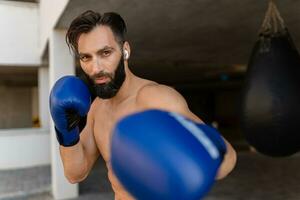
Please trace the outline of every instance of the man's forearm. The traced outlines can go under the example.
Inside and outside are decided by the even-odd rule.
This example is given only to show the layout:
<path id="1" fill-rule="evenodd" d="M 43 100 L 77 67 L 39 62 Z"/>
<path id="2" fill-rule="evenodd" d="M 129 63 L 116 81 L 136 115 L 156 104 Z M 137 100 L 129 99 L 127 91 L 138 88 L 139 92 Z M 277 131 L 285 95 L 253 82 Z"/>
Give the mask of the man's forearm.
<path id="1" fill-rule="evenodd" d="M 236 152 L 235 151 L 229 142 L 227 142 L 224 138 L 225 144 L 226 142 L 227 151 L 224 157 L 224 159 L 220 167 L 216 177 L 217 180 L 221 179 L 225 177 L 232 171 L 236 164 L 237 158 Z"/>
<path id="2" fill-rule="evenodd" d="M 85 179 L 88 173 L 89 169 L 88 165 L 88 161 L 85 155 L 83 146 L 80 140 L 76 145 L 69 147 L 60 146 L 60 153 L 64 168 L 64 172 L 66 177 L 70 183 L 77 183 Z"/>

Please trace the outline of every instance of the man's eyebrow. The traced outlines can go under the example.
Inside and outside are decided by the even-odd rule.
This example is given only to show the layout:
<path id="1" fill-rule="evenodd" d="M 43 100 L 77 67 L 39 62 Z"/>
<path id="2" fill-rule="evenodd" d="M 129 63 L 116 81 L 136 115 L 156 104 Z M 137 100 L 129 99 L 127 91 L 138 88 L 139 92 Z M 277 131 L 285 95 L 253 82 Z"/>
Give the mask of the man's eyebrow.
<path id="1" fill-rule="evenodd" d="M 98 50 L 97 52 L 101 52 L 107 50 L 114 50 L 114 48 L 109 46 L 104 46 L 104 47 Z"/>
<path id="2" fill-rule="evenodd" d="M 90 54 L 86 53 L 78 52 L 78 56 L 88 56 Z"/>
<path id="3" fill-rule="evenodd" d="M 110 46 L 104 46 L 104 47 L 98 50 L 97 49 L 97 53 L 102 52 L 106 50 L 114 50 L 116 49 Z M 83 56 L 90 55 L 89 53 L 79 52 L 78 54 L 79 56 Z"/>

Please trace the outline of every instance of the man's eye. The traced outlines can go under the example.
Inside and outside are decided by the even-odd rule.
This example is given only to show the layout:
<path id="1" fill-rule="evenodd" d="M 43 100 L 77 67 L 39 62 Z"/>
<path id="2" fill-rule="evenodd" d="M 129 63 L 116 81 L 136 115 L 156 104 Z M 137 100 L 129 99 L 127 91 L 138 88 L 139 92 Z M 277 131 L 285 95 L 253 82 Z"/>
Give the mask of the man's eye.
<path id="1" fill-rule="evenodd" d="M 111 52 L 109 51 L 103 51 L 103 56 L 105 56 L 105 57 L 110 55 Z"/>
<path id="2" fill-rule="evenodd" d="M 80 56 L 80 60 L 84 62 L 88 60 L 88 56 Z"/>

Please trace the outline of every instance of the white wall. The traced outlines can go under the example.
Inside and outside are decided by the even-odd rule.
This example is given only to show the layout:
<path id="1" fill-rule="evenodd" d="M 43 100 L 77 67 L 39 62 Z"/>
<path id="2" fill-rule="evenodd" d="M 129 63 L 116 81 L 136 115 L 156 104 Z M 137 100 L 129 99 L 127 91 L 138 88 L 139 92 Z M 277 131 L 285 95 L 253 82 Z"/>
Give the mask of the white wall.
<path id="1" fill-rule="evenodd" d="M 40 16 L 40 34 L 39 39 L 40 37 L 40 44 L 39 51 L 41 58 L 44 53 L 47 44 L 51 33 L 55 26 L 60 16 L 61 16 L 70 0 L 40 0 L 39 6 L 40 8 L 40 12 L 39 10 Z"/>
<path id="2" fill-rule="evenodd" d="M 0 47 L 0 65 L 11 65 L 28 66 L 26 65 L 35 66 L 40 64 L 38 37 L 39 39 L 38 22 L 38 8 L 37 4 L 32 3 L 28 3 L 9 1 L 0 1 Z"/>
<path id="3" fill-rule="evenodd" d="M 16 129 L 0 130 L 0 170 L 9 169 L 13 169 L 29 167 L 37 166 L 42 165 L 46 165 L 50 164 L 50 143 L 49 130 L 45 129 L 32 128 L 28 129 Z"/>

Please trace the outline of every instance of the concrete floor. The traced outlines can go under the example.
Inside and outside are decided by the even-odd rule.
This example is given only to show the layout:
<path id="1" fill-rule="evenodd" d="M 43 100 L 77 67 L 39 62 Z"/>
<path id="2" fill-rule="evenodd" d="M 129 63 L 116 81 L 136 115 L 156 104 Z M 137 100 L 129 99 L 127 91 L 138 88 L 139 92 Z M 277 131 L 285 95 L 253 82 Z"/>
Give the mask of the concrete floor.
<path id="1" fill-rule="evenodd" d="M 278 200 L 300 200 L 300 173 L 298 173 L 300 162 L 300 155 L 296 155 L 291 157 L 278 159 L 271 158 L 257 154 L 247 152 L 242 152 L 238 154 L 238 162 L 234 171 L 226 178 L 217 182 L 213 188 L 203 200 L 263 200 L 267 199 Z M 0 199 L 11 200 L 53 200 L 50 194 L 50 167 L 40 167 L 35 169 L 9 171 L 3 172 L 0 171 Z M 80 184 L 80 197 L 72 200 L 86 200 L 91 199 L 108 200 L 112 200 L 114 196 L 107 180 L 106 170 L 102 162 L 103 161 L 99 161 L 87 179 Z"/>

